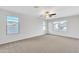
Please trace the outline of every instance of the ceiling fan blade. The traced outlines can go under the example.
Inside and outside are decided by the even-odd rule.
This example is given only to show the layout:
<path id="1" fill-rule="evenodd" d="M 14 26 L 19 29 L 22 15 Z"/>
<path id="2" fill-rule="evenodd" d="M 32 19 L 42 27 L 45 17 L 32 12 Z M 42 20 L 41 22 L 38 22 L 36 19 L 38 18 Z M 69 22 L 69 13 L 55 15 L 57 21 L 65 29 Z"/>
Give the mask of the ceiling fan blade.
<path id="1" fill-rule="evenodd" d="M 56 13 L 48 15 L 51 17 L 54 15 L 56 15 Z"/>

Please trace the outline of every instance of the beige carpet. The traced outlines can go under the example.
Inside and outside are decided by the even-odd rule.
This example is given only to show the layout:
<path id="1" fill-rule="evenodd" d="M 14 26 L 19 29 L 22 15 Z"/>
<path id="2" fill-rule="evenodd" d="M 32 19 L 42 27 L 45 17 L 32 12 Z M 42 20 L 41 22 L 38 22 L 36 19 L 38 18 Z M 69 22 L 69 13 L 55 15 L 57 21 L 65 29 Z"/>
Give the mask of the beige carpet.
<path id="1" fill-rule="evenodd" d="M 2 45 L 0 45 L 0 52 L 8 53 L 6 52 L 11 53 L 28 53 L 26 52 L 31 53 L 54 53 L 52 52 L 60 53 L 58 52 L 62 53 L 66 53 L 79 52 L 79 40 L 75 39 L 73 39 L 62 37 L 50 35 L 45 35 L 41 36 L 28 39 L 26 39 L 24 40 L 11 43 Z"/>

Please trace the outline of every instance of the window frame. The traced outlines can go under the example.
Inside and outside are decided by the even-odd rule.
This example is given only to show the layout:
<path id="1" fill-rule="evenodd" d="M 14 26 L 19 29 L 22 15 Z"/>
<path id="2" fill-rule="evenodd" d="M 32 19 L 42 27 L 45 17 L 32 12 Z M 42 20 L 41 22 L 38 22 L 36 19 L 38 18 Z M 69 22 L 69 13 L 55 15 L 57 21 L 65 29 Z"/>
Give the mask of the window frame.
<path id="1" fill-rule="evenodd" d="M 6 16 L 6 35 L 15 35 L 15 34 L 19 34 L 20 33 L 20 21 L 18 16 L 10 16 L 10 15 L 9 16 Z M 9 29 L 8 22 L 10 22 L 8 21 L 8 17 L 15 17 L 15 18 L 18 18 L 18 19 L 16 19 L 15 21 L 13 20 L 14 23 L 16 23 L 16 25 L 15 24 L 16 28 L 15 28 L 16 29 L 16 32 L 13 33 L 13 32 L 10 33 L 10 32 L 8 32 L 8 29 Z M 12 20 L 11 21 L 12 21 Z M 11 26 L 12 27 L 12 26 Z"/>
<path id="2" fill-rule="evenodd" d="M 58 32 L 67 32 L 68 30 L 68 21 L 66 20 L 62 20 L 60 21 L 54 21 L 53 23 L 53 31 Z M 55 26 L 54 28 L 55 24 L 54 23 L 58 23 L 58 26 L 62 27 L 61 26 L 61 22 L 64 21 L 66 22 L 66 24 L 63 28 L 66 26 L 67 29 L 65 30 L 58 28 L 60 29 L 55 30 Z"/>

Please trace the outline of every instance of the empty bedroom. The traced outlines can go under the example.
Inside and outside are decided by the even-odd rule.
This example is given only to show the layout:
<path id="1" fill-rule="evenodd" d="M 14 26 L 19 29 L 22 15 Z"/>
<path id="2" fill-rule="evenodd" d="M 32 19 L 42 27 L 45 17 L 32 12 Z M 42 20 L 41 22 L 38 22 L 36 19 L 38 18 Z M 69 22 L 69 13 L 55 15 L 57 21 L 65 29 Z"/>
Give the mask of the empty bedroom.
<path id="1" fill-rule="evenodd" d="M 0 6 L 0 53 L 79 53 L 79 45 L 78 47 L 79 43 L 79 6 Z"/>

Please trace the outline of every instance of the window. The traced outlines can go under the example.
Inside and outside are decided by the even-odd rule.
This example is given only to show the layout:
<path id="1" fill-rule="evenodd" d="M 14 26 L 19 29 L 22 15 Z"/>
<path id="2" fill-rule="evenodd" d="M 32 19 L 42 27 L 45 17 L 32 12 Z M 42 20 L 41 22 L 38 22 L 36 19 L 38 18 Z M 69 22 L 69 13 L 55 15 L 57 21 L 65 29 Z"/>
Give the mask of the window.
<path id="1" fill-rule="evenodd" d="M 65 32 L 67 31 L 67 21 L 65 20 L 63 21 L 59 21 L 53 22 L 53 27 L 54 31 Z"/>
<path id="2" fill-rule="evenodd" d="M 43 22 L 43 29 L 45 32 L 46 28 L 46 24 L 44 20 Z"/>
<path id="3" fill-rule="evenodd" d="M 54 31 L 58 31 L 59 29 L 59 22 L 53 22 L 53 27 Z"/>
<path id="4" fill-rule="evenodd" d="M 19 18 L 16 16 L 7 16 L 7 34 L 14 34 L 19 32 Z"/>

